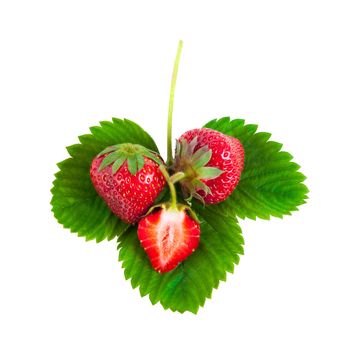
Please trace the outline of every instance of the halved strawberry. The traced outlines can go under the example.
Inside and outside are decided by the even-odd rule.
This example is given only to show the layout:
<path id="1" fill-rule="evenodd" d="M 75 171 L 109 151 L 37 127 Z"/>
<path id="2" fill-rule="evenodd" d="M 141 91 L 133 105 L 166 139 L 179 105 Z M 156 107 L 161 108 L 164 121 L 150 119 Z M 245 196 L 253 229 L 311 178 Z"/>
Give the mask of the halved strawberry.
<path id="1" fill-rule="evenodd" d="M 163 208 L 153 212 L 140 220 L 138 227 L 138 237 L 149 258 L 154 269 L 160 273 L 168 272 L 176 267 L 179 263 L 187 258 L 198 246 L 200 237 L 200 227 L 196 220 L 190 217 L 185 211 L 172 208 L 167 209 Z"/>

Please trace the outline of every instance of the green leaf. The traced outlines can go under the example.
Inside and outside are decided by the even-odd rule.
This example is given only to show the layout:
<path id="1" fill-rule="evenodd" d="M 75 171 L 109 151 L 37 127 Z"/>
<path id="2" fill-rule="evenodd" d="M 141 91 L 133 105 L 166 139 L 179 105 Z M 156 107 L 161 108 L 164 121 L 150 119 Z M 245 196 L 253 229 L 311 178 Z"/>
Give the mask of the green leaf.
<path id="1" fill-rule="evenodd" d="M 205 194 L 207 194 L 211 193 L 211 191 L 209 187 L 204 183 L 201 181 L 197 179 L 196 178 L 193 182 L 193 184 L 197 193 L 198 190 L 200 190 L 204 191 Z"/>
<path id="2" fill-rule="evenodd" d="M 180 144 L 180 158 L 183 158 L 188 156 L 188 149 L 189 145 L 185 139 L 181 139 Z"/>
<path id="3" fill-rule="evenodd" d="M 114 146 L 110 146 L 108 147 L 104 150 L 98 154 L 98 156 L 105 155 L 103 154 L 109 153 L 113 151 L 117 150 L 119 145 L 112 145 Z"/>
<path id="4" fill-rule="evenodd" d="M 145 161 L 144 163 L 144 159 L 143 155 L 142 155 L 138 153 L 134 156 L 136 156 L 137 166 L 137 172 L 143 169 L 144 165 Z"/>
<path id="5" fill-rule="evenodd" d="M 204 146 L 200 148 L 194 153 L 192 157 L 192 161 L 195 163 L 202 158 L 205 154 L 209 154 L 210 156 L 207 162 L 209 162 L 210 159 L 212 155 L 212 151 L 210 150 L 209 150 L 207 145 Z M 206 164 L 208 163 L 204 163 L 202 166 Z"/>
<path id="6" fill-rule="evenodd" d="M 137 162 L 136 155 L 130 155 L 127 160 L 128 164 L 128 168 L 129 172 L 133 175 L 136 175 L 137 171 Z"/>
<path id="7" fill-rule="evenodd" d="M 182 313 L 186 311 L 197 313 L 199 307 L 204 305 L 206 299 L 211 297 L 213 289 L 218 287 L 220 281 L 225 281 L 227 272 L 233 272 L 235 264 L 239 263 L 239 254 L 243 254 L 243 247 L 244 241 L 236 219 L 232 216 L 228 216 L 221 213 L 217 213 L 215 209 L 197 207 L 196 210 L 202 220 L 201 229 L 200 243 L 196 251 L 183 262 L 179 264 L 177 268 L 165 274 L 160 274 L 153 269 L 146 254 L 141 246 L 137 236 L 136 228 L 132 227 L 125 233 L 118 238 L 119 258 L 123 266 L 126 279 L 131 279 L 131 284 L 133 288 L 139 287 L 141 296 L 148 295 L 153 305 L 159 301 L 164 308 Z"/>
<path id="8" fill-rule="evenodd" d="M 207 150 L 209 149 L 205 146 L 201 148 L 193 155 L 192 160 L 194 168 L 194 169 L 198 169 L 204 166 L 208 163 L 212 156 L 212 150 Z"/>
<path id="9" fill-rule="evenodd" d="M 212 179 L 213 179 L 219 176 L 223 173 L 223 171 L 215 167 L 203 167 L 197 170 L 198 177 L 205 180 Z"/>
<path id="10" fill-rule="evenodd" d="M 271 135 L 264 132 L 256 132 L 258 125 L 253 125 L 245 124 L 244 120 L 238 119 L 232 120 L 228 117 L 213 120 L 206 124 L 205 127 L 217 130 L 225 134 L 235 137 L 240 140 L 243 145 L 245 153 L 245 163 L 240 182 L 229 198 L 217 206 L 222 210 L 230 211 L 240 217 L 254 219 L 258 217 L 264 219 L 269 219 L 270 216 L 281 217 L 287 215 L 296 210 L 298 206 L 304 203 L 307 198 L 308 188 L 302 183 L 306 178 L 299 170 L 300 166 L 292 161 L 293 158 L 291 154 L 281 150 L 282 144 L 269 140 Z"/>
<path id="11" fill-rule="evenodd" d="M 117 151 L 109 154 L 104 158 L 99 167 L 99 171 L 103 170 L 105 168 L 109 165 L 117 160 L 120 156 Z"/>
<path id="12" fill-rule="evenodd" d="M 112 173 L 115 174 L 120 168 L 123 164 L 125 162 L 126 158 L 125 156 L 122 156 L 116 160 L 112 166 Z"/>
<path id="13" fill-rule="evenodd" d="M 164 163 L 158 158 L 156 154 L 148 150 L 144 150 L 143 154 L 147 157 L 155 162 L 159 165 L 163 165 Z"/>
<path id="14" fill-rule="evenodd" d="M 291 161 L 293 156 L 281 150 L 282 145 L 269 140 L 270 133 L 256 133 L 257 125 L 245 125 L 243 120 L 222 119 L 210 121 L 206 126 L 238 138 L 242 142 L 245 149 L 245 168 L 242 174 L 240 183 L 228 200 L 217 205 L 204 206 L 194 202 L 192 207 L 201 219 L 201 237 L 198 249 L 174 270 L 168 273 L 160 274 L 154 271 L 137 237 L 136 227 L 125 224 L 112 213 L 105 203 L 97 194 L 90 180 L 89 172 L 92 159 L 100 152 L 116 151 L 115 145 L 104 151 L 108 146 L 126 143 L 138 144 L 147 148 L 145 155 L 162 165 L 161 161 L 154 152 L 158 151 L 154 142 L 144 130 L 131 121 L 116 119 L 111 122 L 101 122 L 101 126 L 91 128 L 91 134 L 79 136 L 80 143 L 66 148 L 71 157 L 58 164 L 60 171 L 56 174 L 52 194 L 52 210 L 59 223 L 89 240 L 94 239 L 98 242 L 104 239 L 111 239 L 118 235 L 119 258 L 125 271 L 125 278 L 130 279 L 133 287 L 139 287 L 141 296 L 148 295 L 153 304 L 160 302 L 164 308 L 183 313 L 187 311 L 197 313 L 199 309 L 212 294 L 212 290 L 218 287 L 220 281 L 226 280 L 227 272 L 233 272 L 235 264 L 239 263 L 239 255 L 243 253 L 243 240 L 236 216 L 252 218 L 260 217 L 267 219 L 272 215 L 280 217 L 294 210 L 305 201 L 308 190 L 303 183 L 305 176 L 298 171 L 299 166 Z M 157 204 L 169 195 L 167 186 L 157 199 Z M 143 160 L 136 156 L 134 167 L 140 169 Z M 195 184 L 205 190 L 201 184 Z"/>
<path id="15" fill-rule="evenodd" d="M 53 187 L 51 191 L 53 195 L 51 202 L 53 212 L 58 222 L 73 232 L 90 240 L 94 239 L 99 242 L 105 239 L 112 240 L 115 236 L 124 232 L 129 226 L 112 213 L 103 200 L 99 197 L 92 184 L 90 178 L 90 166 L 94 157 L 109 146 L 128 142 L 144 146 L 151 150 L 159 152 L 152 138 L 140 127 L 136 124 L 128 120 L 115 119 L 111 122 L 101 122 L 99 126 L 90 128 L 91 134 L 82 135 L 79 138 L 80 143 L 67 147 L 68 152 L 71 157 L 57 164 L 60 170 L 55 175 L 55 179 L 53 183 Z"/>

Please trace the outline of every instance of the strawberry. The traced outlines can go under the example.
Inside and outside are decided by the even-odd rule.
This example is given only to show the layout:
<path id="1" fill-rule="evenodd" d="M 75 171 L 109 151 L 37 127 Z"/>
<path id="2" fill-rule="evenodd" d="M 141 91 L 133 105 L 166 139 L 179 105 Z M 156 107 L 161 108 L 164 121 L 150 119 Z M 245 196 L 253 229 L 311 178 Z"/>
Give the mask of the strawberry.
<path id="1" fill-rule="evenodd" d="M 166 183 L 164 176 L 159 169 L 159 165 L 163 164 L 162 160 L 155 152 L 151 151 L 140 145 L 128 144 L 122 144 L 109 147 L 94 158 L 90 170 L 90 176 L 93 184 L 99 195 L 103 198 L 114 214 L 127 223 L 135 223 L 147 210 L 154 202 L 163 189 Z"/>
<path id="2" fill-rule="evenodd" d="M 200 227 L 197 221 L 188 215 L 184 210 L 173 208 L 166 209 L 164 206 L 162 209 L 155 211 L 141 219 L 138 225 L 138 237 L 142 246 L 146 252 L 154 269 L 160 273 L 164 273 L 173 270 L 179 263 L 187 258 L 197 247 L 199 243 L 200 233 Z"/>
<path id="3" fill-rule="evenodd" d="M 181 136 L 177 142 L 174 168 L 176 172 L 183 172 L 186 176 L 180 183 L 182 187 L 184 194 L 190 198 L 194 197 L 202 201 L 207 204 L 215 204 L 225 200 L 232 192 L 238 184 L 244 165 L 244 150 L 239 140 L 211 129 L 207 128 L 189 130 Z"/>

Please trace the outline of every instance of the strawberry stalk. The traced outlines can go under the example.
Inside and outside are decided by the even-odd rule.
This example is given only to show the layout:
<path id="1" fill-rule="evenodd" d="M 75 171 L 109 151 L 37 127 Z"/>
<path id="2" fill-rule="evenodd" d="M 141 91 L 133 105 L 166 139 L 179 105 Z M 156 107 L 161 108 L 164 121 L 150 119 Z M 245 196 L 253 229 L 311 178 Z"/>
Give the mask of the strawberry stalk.
<path id="1" fill-rule="evenodd" d="M 184 173 L 177 173 L 170 177 L 170 176 L 166 169 L 162 164 L 160 167 L 160 170 L 165 178 L 167 182 L 169 187 L 171 200 L 170 201 L 170 209 L 174 209 L 177 210 L 177 196 L 175 187 L 174 183 L 174 175 L 180 175 Z"/>
<path id="2" fill-rule="evenodd" d="M 171 202 L 170 209 L 174 209 L 177 210 L 177 198 L 175 186 L 171 181 L 168 181 L 169 188 L 170 190 L 171 198 Z"/>
<path id="3" fill-rule="evenodd" d="M 174 99 L 176 83 L 179 63 L 183 44 L 182 40 L 180 40 L 178 44 L 177 52 L 175 60 L 174 65 L 171 84 L 170 95 L 168 111 L 167 134 L 167 164 L 172 166 L 173 162 L 172 149 L 172 119 L 173 111 Z"/>
<path id="4" fill-rule="evenodd" d="M 170 176 L 168 172 L 162 164 L 159 168 L 161 172 L 165 178 L 169 187 L 170 193 L 170 202 L 166 203 L 158 204 L 150 208 L 150 209 L 146 215 L 147 215 L 153 211 L 153 209 L 161 207 L 162 208 L 166 208 L 167 210 L 180 211 L 186 210 L 195 221 L 199 223 L 199 220 L 195 213 L 188 205 L 177 203 L 177 197 L 175 185 L 178 181 L 180 181 L 186 177 L 185 173 L 181 172 L 178 172 Z"/>

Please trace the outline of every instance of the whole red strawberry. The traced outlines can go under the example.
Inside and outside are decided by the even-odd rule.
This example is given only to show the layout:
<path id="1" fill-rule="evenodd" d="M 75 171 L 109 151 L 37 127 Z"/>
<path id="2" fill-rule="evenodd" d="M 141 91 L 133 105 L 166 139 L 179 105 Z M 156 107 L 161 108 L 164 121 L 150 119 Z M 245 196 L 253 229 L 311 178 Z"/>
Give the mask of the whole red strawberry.
<path id="1" fill-rule="evenodd" d="M 181 182 L 182 188 L 186 196 L 198 198 L 208 204 L 215 204 L 225 200 L 232 192 L 238 184 L 244 165 L 244 150 L 239 140 L 211 129 L 207 128 L 195 129 L 185 132 L 177 141 L 175 161 L 174 167 L 176 171 L 184 172 L 186 177 Z"/>
<path id="2" fill-rule="evenodd" d="M 127 223 L 135 223 L 147 210 L 154 202 L 166 184 L 166 181 L 158 166 L 163 163 L 159 156 L 153 152 L 140 145 L 128 144 L 122 144 L 109 147 L 93 159 L 90 171 L 90 176 L 93 184 L 99 195 L 103 198 L 114 214 Z"/>
<path id="3" fill-rule="evenodd" d="M 167 272 L 175 268 L 179 263 L 187 258 L 197 247 L 199 243 L 200 229 L 198 222 L 191 217 L 183 210 L 179 210 L 175 208 L 167 209 L 163 208 L 152 213 L 141 219 L 138 225 L 138 237 L 149 258 L 152 265 L 155 270 L 161 273 Z"/>

